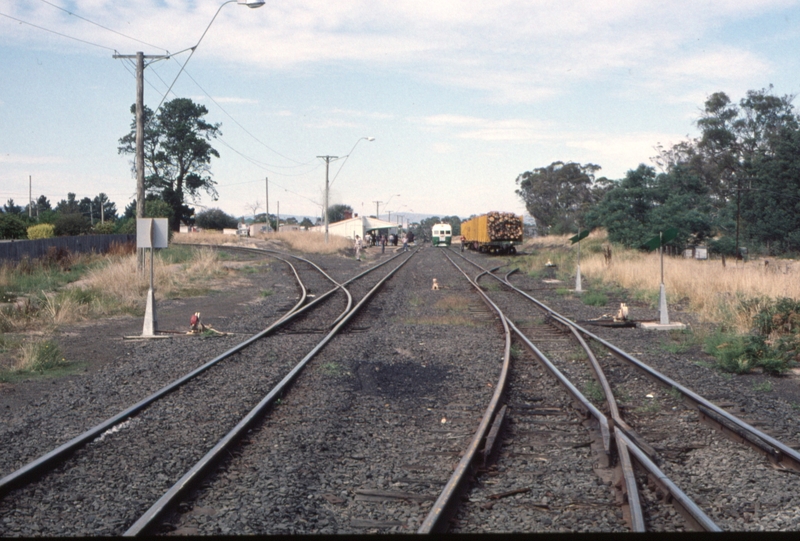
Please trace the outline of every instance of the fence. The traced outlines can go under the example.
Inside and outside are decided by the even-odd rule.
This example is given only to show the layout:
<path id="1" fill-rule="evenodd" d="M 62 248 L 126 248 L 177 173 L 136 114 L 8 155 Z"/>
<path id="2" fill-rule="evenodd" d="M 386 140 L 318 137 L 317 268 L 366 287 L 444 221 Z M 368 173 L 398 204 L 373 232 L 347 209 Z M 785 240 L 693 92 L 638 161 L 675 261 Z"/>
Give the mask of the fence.
<path id="1" fill-rule="evenodd" d="M 115 235 L 92 235 L 65 237 L 56 237 L 44 239 L 28 240 L 17 240 L 0 242 L 0 261 L 9 261 L 18 262 L 24 258 L 35 259 L 46 255 L 51 247 L 65 249 L 72 253 L 89 253 L 93 252 L 102 253 L 107 252 L 112 244 L 135 243 L 136 235 L 117 234 Z"/>

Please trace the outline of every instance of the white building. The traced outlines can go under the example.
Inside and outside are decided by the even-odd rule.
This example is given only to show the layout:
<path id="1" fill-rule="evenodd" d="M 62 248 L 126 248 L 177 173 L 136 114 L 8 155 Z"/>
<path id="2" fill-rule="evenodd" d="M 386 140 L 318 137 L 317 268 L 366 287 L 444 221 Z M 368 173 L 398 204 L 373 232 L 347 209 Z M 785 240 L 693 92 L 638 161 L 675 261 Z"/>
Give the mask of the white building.
<path id="1" fill-rule="evenodd" d="M 390 222 L 370 217 L 360 216 L 329 224 L 328 229 L 330 235 L 336 235 L 354 239 L 357 234 L 363 239 L 367 235 L 374 231 L 376 235 L 382 234 L 386 235 L 398 233 L 398 225 Z M 322 225 L 314 227 L 310 230 L 324 233 L 326 227 Z"/>

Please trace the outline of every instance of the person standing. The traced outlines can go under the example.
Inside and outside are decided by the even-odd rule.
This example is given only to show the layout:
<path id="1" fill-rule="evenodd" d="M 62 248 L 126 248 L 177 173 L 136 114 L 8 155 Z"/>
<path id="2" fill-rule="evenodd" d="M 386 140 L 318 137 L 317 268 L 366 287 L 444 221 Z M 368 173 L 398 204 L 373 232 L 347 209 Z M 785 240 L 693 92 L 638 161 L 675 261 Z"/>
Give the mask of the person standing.
<path id="1" fill-rule="evenodd" d="M 361 261 L 361 259 L 360 255 L 363 244 L 361 239 L 359 235 L 356 235 L 355 238 L 354 244 L 355 254 L 356 260 Z"/>
<path id="2" fill-rule="evenodd" d="M 382 254 L 385 253 L 385 249 L 387 241 L 386 237 L 382 234 L 380 237 L 381 251 Z"/>
<path id="3" fill-rule="evenodd" d="M 403 252 L 407 251 L 408 247 L 408 240 L 407 236 L 403 236 L 402 243 L 402 250 Z"/>

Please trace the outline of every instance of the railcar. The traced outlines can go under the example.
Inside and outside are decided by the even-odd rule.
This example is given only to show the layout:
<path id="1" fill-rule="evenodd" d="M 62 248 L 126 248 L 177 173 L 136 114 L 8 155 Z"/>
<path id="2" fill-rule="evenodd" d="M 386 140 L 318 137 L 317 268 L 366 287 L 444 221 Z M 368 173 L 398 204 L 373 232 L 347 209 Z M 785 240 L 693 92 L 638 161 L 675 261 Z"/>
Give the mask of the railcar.
<path id="1" fill-rule="evenodd" d="M 452 239 L 452 226 L 448 223 L 437 223 L 432 226 L 432 242 L 433 246 L 450 246 Z"/>
<path id="2" fill-rule="evenodd" d="M 502 254 L 516 254 L 516 246 L 523 244 L 523 218 L 512 213 L 498 212 L 494 211 L 462 222 L 461 227 L 462 243 L 465 248 L 485 253 Z"/>

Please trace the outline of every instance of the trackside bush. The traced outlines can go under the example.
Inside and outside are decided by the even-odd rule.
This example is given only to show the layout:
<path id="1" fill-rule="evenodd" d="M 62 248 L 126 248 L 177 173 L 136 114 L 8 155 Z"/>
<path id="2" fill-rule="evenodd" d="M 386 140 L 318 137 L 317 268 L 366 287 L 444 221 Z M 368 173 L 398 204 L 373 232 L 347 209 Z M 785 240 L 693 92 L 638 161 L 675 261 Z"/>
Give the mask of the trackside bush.
<path id="1" fill-rule="evenodd" d="M 33 226 L 27 228 L 27 233 L 28 239 L 34 240 L 35 239 L 40 239 L 51 238 L 55 236 L 54 230 L 54 226 L 51 224 L 41 224 Z"/>
<path id="2" fill-rule="evenodd" d="M 750 372 L 757 368 L 766 373 L 778 375 L 797 365 L 800 360 L 800 301 L 787 298 L 781 298 L 763 307 L 752 317 L 753 325 L 753 332 L 745 336 L 719 333 L 710 337 L 706 343 L 706 351 L 716 357 L 722 370 L 741 374 Z"/>

